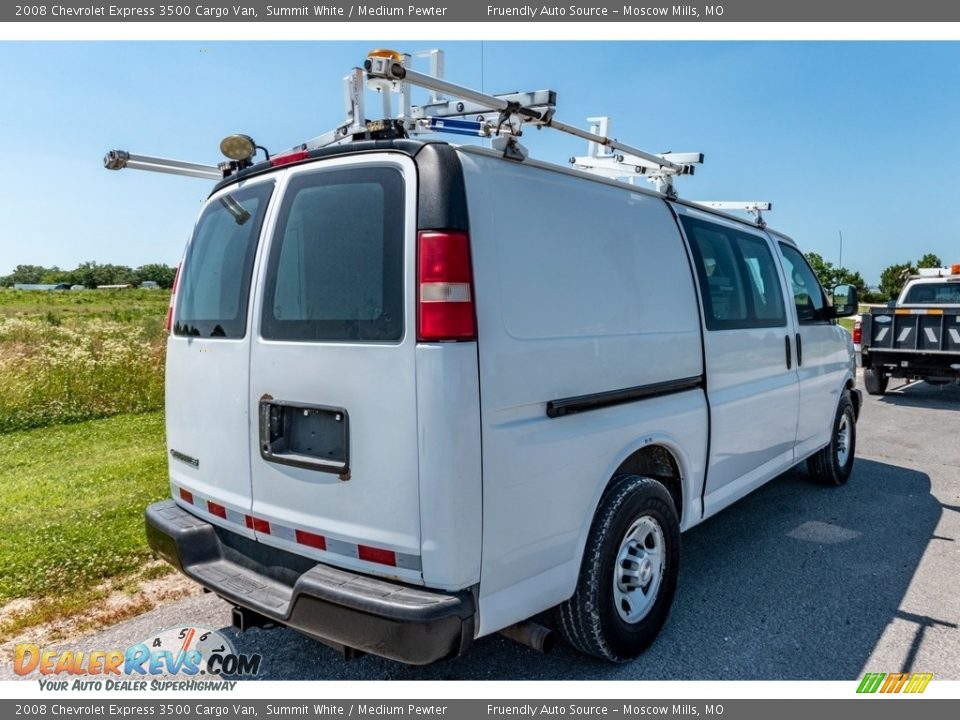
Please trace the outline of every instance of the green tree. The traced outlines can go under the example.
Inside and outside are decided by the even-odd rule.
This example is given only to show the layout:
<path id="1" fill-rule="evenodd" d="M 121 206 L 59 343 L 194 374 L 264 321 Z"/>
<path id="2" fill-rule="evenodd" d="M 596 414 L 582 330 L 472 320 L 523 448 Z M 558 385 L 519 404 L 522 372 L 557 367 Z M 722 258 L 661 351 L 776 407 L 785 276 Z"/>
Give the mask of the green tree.
<path id="1" fill-rule="evenodd" d="M 859 272 L 852 271 L 844 267 L 837 267 L 822 258 L 818 253 L 810 252 L 804 254 L 823 288 L 828 291 L 840 284 L 849 284 L 857 288 L 859 296 L 863 297 L 868 291 L 868 286 Z"/>
<path id="2" fill-rule="evenodd" d="M 141 265 L 135 272 L 138 284 L 144 281 L 151 281 L 155 282 L 162 288 L 169 289 L 172 285 L 175 272 L 175 268 L 159 263 Z"/>
<path id="3" fill-rule="evenodd" d="M 845 268 L 837 268 L 834 277 L 834 284 L 828 287 L 831 288 L 841 284 L 846 284 L 854 286 L 857 289 L 858 295 L 861 299 L 865 297 L 869 291 L 867 284 L 859 272 L 851 271 Z"/>
<path id="4" fill-rule="evenodd" d="M 880 291 L 884 298 L 889 300 L 896 299 L 903 287 L 908 276 L 916 272 L 916 268 L 909 263 L 891 265 L 881 273 L 880 284 Z"/>
<path id="5" fill-rule="evenodd" d="M 825 289 L 830 289 L 839 283 L 834 282 L 836 271 L 832 263 L 824 260 L 822 256 L 814 252 L 807 252 L 804 255 L 818 279 L 820 283 Z"/>
<path id="6" fill-rule="evenodd" d="M 45 271 L 41 278 L 40 282 L 44 284 L 57 284 L 69 282 L 70 278 L 70 273 L 66 271 L 60 270 L 57 265 L 45 270 Z"/>
<path id="7" fill-rule="evenodd" d="M 36 265 L 26 265 L 22 264 L 17 266 L 12 273 L 4 278 L 4 284 L 8 285 L 12 285 L 16 283 L 33 284 L 41 283 L 43 277 L 47 270 L 46 268 Z"/>
<path id="8" fill-rule="evenodd" d="M 70 273 L 70 283 L 84 285 L 89 288 L 95 288 L 100 285 L 125 284 L 134 284 L 138 282 L 136 274 L 132 269 L 127 266 L 108 264 L 100 264 L 91 260 L 80 265 Z"/>
<path id="9" fill-rule="evenodd" d="M 918 268 L 937 268 L 944 267 L 940 257 L 934 253 L 927 253 L 918 260 L 916 267 Z"/>

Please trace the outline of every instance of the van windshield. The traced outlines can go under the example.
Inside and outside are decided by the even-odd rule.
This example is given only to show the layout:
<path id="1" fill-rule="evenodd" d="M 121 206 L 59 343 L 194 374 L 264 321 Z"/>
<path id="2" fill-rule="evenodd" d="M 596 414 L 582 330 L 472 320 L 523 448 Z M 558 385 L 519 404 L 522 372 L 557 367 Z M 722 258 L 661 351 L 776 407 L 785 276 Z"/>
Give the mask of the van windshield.
<path id="1" fill-rule="evenodd" d="M 921 283 L 913 285 L 909 290 L 903 302 L 907 304 L 960 304 L 960 282 L 954 281 L 946 281 L 939 283 Z"/>
<path id="2" fill-rule="evenodd" d="M 273 187 L 273 182 L 257 184 L 222 196 L 210 202 L 202 213 L 184 260 L 178 284 L 176 317 L 173 329 L 174 334 L 212 338 L 241 338 L 245 335 L 251 273 L 262 221 Z"/>

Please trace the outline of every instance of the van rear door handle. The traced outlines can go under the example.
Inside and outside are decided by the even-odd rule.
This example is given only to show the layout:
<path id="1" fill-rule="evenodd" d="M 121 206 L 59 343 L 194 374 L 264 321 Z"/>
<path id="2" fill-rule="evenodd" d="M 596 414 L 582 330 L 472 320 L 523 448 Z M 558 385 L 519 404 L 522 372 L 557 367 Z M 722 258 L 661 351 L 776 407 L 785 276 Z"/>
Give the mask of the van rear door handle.
<path id="1" fill-rule="evenodd" d="M 802 348 L 801 337 L 800 333 L 796 333 L 795 339 L 796 343 L 797 363 L 798 367 L 802 366 Z"/>
<path id="2" fill-rule="evenodd" d="M 788 370 L 792 368 L 791 344 L 789 335 L 786 335 L 784 339 L 785 341 L 785 346 L 786 366 Z"/>

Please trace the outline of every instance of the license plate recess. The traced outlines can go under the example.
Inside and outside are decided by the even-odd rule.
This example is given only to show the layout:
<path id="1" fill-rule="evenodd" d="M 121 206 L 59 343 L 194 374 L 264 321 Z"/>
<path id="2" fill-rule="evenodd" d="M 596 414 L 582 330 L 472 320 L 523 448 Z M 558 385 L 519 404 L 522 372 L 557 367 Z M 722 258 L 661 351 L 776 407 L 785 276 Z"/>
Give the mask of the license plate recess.
<path id="1" fill-rule="evenodd" d="M 343 480 L 349 479 L 349 417 L 345 408 L 278 400 L 266 397 L 261 399 L 259 404 L 260 448 L 261 457 L 266 461 L 335 474 Z"/>

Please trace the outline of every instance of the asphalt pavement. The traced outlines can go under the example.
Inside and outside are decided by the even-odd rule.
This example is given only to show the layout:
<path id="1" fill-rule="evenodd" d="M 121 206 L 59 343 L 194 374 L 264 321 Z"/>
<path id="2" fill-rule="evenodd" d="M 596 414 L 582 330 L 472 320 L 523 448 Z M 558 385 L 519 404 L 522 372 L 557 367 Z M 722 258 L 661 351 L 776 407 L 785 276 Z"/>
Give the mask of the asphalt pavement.
<path id="1" fill-rule="evenodd" d="M 230 627 L 230 607 L 214 595 L 190 597 L 64 645 L 81 649 L 126 647 L 164 629 L 189 623 L 225 631 L 239 651 L 263 655 L 261 678 L 277 680 L 310 679 L 513 679 L 682 680 L 723 679 L 856 679 L 865 672 L 930 671 L 938 679 L 960 680 L 960 387 L 917 384 L 893 387 L 882 399 L 866 396 L 858 427 L 857 465 L 847 485 L 835 489 L 812 484 L 802 467 L 795 468 L 683 536 L 680 580 L 674 606 L 663 632 L 647 652 L 633 663 L 612 665 L 584 658 L 561 643 L 551 655 L 542 655 L 497 635 L 479 639 L 466 657 L 417 668 L 369 656 L 347 662 L 331 649 L 286 629 L 252 630 L 240 635 Z"/>

